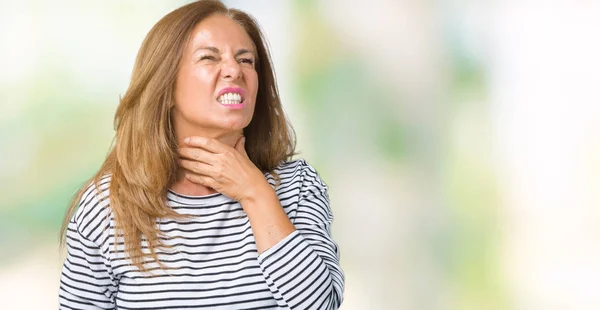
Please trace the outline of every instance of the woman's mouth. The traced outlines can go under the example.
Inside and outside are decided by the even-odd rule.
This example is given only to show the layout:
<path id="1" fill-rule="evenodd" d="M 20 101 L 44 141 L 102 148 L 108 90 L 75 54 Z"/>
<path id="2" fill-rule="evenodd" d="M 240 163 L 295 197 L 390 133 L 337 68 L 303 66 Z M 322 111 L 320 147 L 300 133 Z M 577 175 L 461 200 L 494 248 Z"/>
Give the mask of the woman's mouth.
<path id="1" fill-rule="evenodd" d="M 217 99 L 221 104 L 226 105 L 232 105 L 241 104 L 242 102 L 242 96 L 238 93 L 225 93 L 220 96 Z"/>
<path id="2" fill-rule="evenodd" d="M 245 100 L 245 92 L 242 88 L 238 87 L 227 87 L 222 89 L 219 93 L 217 97 L 217 101 L 223 105 L 232 108 L 239 108 L 243 107 L 243 104 Z"/>

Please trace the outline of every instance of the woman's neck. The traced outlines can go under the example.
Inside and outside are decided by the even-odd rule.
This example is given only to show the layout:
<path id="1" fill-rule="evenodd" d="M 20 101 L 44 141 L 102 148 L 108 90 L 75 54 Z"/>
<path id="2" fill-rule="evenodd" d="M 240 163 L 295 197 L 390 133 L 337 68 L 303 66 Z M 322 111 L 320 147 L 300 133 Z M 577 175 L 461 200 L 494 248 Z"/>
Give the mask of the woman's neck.
<path id="1" fill-rule="evenodd" d="M 243 135 L 243 133 L 240 129 L 240 131 L 235 131 L 222 133 L 206 132 L 188 132 L 180 134 L 177 134 L 178 147 L 187 147 L 184 141 L 185 138 L 197 136 L 202 137 L 215 139 L 222 143 L 227 145 L 233 148 L 238 141 Z"/>
<path id="2" fill-rule="evenodd" d="M 184 173 L 180 168 L 177 174 L 177 178 L 175 182 L 169 188 L 176 193 L 188 196 L 205 196 L 217 193 L 217 191 L 209 187 L 202 185 L 194 183 L 185 178 Z"/>
<path id="3" fill-rule="evenodd" d="M 209 187 L 194 183 L 185 178 L 185 172 L 183 168 L 178 168 L 177 177 L 174 183 L 169 188 L 179 194 L 191 196 L 204 196 L 217 193 L 217 191 Z M 217 140 L 224 144 L 233 148 L 243 135 L 242 131 L 231 132 L 218 134 L 212 133 L 201 133 L 203 132 L 177 134 L 178 147 L 189 147 L 184 143 L 184 139 L 188 137 L 197 136 L 212 138 Z"/>

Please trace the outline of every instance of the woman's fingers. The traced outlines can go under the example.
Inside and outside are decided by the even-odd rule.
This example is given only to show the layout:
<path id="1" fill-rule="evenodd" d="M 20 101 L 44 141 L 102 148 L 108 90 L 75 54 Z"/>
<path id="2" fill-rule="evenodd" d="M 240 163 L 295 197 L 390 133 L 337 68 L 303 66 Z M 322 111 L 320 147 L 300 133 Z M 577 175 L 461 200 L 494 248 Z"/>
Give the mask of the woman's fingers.
<path id="1" fill-rule="evenodd" d="M 203 185 L 216 190 L 220 192 L 220 187 L 218 183 L 215 180 L 208 176 L 204 175 L 200 175 L 192 173 L 186 173 L 185 178 L 189 180 L 190 182 Z"/>
<path id="2" fill-rule="evenodd" d="M 179 161 L 180 166 L 186 170 L 185 174 L 185 178 L 194 183 L 203 185 L 212 188 L 216 190 L 221 190 L 222 185 L 214 179 L 220 175 L 217 175 L 215 167 L 212 166 L 205 163 L 183 159 Z"/>
<path id="3" fill-rule="evenodd" d="M 183 159 L 182 158 L 179 162 L 180 167 L 181 167 L 195 174 L 203 175 L 213 177 L 215 168 L 208 164 L 203 162 Z"/>
<path id="4" fill-rule="evenodd" d="M 212 188 L 235 200 L 240 200 L 248 196 L 255 186 L 260 186 L 258 180 L 266 181 L 260 171 L 249 159 L 245 150 L 245 138 L 240 138 L 233 147 L 224 144 L 217 140 L 200 137 L 190 137 L 190 139 L 186 139 L 185 144 L 179 151 L 180 158 L 179 163 L 180 167 L 185 170 L 185 177 L 191 182 Z"/>
<path id="5" fill-rule="evenodd" d="M 211 156 L 215 155 L 205 150 L 198 148 L 189 148 L 183 147 L 185 148 L 179 148 L 179 154 L 182 158 L 194 161 L 202 162 L 208 164 L 212 163 Z"/>
<path id="6" fill-rule="evenodd" d="M 205 149 L 210 152 L 215 154 L 227 152 L 229 147 L 216 139 L 209 138 L 197 136 L 193 136 L 185 139 L 184 141 L 188 146 Z"/>

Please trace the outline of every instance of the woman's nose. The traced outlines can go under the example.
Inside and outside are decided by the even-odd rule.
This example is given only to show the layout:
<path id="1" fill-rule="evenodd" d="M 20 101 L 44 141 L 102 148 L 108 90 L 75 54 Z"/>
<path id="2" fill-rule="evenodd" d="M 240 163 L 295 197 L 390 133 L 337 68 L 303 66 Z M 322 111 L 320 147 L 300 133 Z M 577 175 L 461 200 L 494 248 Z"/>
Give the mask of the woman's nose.
<path id="1" fill-rule="evenodd" d="M 221 71 L 221 76 L 226 79 L 233 79 L 233 80 L 237 79 L 241 77 L 241 69 L 239 63 L 234 59 L 223 60 Z"/>

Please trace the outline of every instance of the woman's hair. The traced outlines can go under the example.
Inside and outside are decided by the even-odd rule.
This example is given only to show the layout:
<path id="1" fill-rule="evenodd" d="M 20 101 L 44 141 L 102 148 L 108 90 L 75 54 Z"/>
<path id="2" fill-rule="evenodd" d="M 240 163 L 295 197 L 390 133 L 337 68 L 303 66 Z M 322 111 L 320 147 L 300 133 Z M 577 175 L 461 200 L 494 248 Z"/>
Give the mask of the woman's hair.
<path id="1" fill-rule="evenodd" d="M 155 249 L 164 246 L 156 222 L 157 218 L 166 217 L 181 218 L 181 216 L 166 205 L 166 196 L 169 186 L 174 182 L 178 168 L 177 142 L 170 117 L 173 100 L 174 87 L 184 49 L 191 37 L 194 27 L 206 18 L 218 14 L 228 16 L 243 27 L 256 47 L 257 57 L 255 66 L 258 76 L 259 84 L 253 118 L 244 131 L 246 150 L 251 161 L 263 172 L 272 172 L 277 165 L 294 155 L 295 143 L 294 133 L 282 109 L 266 41 L 257 23 L 251 16 L 237 9 L 229 9 L 219 1 L 208 1 L 204 0 L 191 3 L 174 10 L 156 23 L 145 38 L 137 55 L 128 90 L 121 99 L 114 118 L 116 133 L 114 144 L 98 172 L 90 180 L 97 188 L 101 177 L 111 175 L 109 194 L 110 204 L 116 224 L 116 236 L 123 236 L 126 251 L 135 265 L 145 271 L 144 259 L 150 257 L 159 263 Z M 66 239 L 66 230 L 86 187 L 82 187 L 71 203 L 62 225 L 61 236 L 63 245 Z M 148 253 L 142 253 L 142 239 L 147 241 Z"/>

